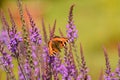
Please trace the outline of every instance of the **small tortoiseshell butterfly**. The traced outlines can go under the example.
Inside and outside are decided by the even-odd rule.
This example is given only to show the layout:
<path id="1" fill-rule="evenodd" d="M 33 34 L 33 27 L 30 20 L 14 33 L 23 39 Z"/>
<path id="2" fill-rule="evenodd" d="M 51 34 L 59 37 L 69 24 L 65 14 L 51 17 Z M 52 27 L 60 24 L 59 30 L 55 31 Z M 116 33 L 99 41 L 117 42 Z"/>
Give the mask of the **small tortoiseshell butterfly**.
<path id="1" fill-rule="evenodd" d="M 55 54 L 61 52 L 61 50 L 60 49 L 64 47 L 65 47 L 66 43 L 68 42 L 68 38 L 60 37 L 57 36 L 53 38 L 48 42 L 49 54 L 51 56 L 55 56 Z"/>

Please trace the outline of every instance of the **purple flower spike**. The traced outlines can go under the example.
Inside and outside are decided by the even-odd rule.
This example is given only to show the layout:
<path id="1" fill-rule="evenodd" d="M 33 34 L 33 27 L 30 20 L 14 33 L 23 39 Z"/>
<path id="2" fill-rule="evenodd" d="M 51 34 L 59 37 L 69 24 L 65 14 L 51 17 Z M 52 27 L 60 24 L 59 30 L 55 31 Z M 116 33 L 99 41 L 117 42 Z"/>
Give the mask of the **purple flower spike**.
<path id="1" fill-rule="evenodd" d="M 108 56 L 107 52 L 105 47 L 103 47 L 104 53 L 106 64 L 106 69 L 105 73 L 107 74 L 104 75 L 104 79 L 107 80 L 116 80 L 118 79 L 114 78 L 115 74 L 111 72 L 111 68 Z"/>
<path id="2" fill-rule="evenodd" d="M 64 66 L 66 65 L 61 64 L 61 65 L 58 69 L 58 70 L 62 75 L 63 80 L 64 80 L 64 77 L 65 79 L 68 75 L 68 71 L 66 67 Z"/>
<path id="3" fill-rule="evenodd" d="M 21 34 L 19 33 L 17 33 L 16 25 L 12 15 L 10 9 L 8 9 L 10 17 L 10 19 L 12 26 L 13 27 L 9 28 L 8 33 L 10 40 L 8 47 L 11 52 L 16 53 L 17 51 L 18 43 L 22 41 L 22 37 L 18 36 Z"/>
<path id="4" fill-rule="evenodd" d="M 83 53 L 82 45 L 80 43 L 80 47 L 81 59 L 81 66 L 80 73 L 77 79 L 78 80 L 79 80 L 80 77 L 80 80 L 91 80 L 91 78 L 88 74 L 88 67 L 87 69 L 85 59 Z"/>
<path id="5" fill-rule="evenodd" d="M 4 50 L 4 46 L 2 42 L 0 42 L 0 52 L 2 55 L 0 57 L 0 63 L 3 67 L 5 71 L 10 77 L 8 77 L 12 80 L 16 80 L 14 74 L 13 75 L 13 71 L 12 67 L 13 69 L 12 59 L 11 55 L 6 53 Z"/>
<path id="6" fill-rule="evenodd" d="M 120 43 L 118 46 L 118 57 L 119 55 L 118 63 L 115 73 L 116 74 L 116 78 L 119 79 L 120 77 Z"/>
<path id="7" fill-rule="evenodd" d="M 2 53 L 3 56 L 1 58 L 0 56 L 1 62 L 3 65 L 5 67 L 10 66 L 8 67 L 13 68 L 12 59 L 11 55 L 10 55 L 5 52 Z"/>
<path id="8" fill-rule="evenodd" d="M 22 39 L 23 38 L 19 37 L 19 34 L 15 34 L 11 31 L 9 35 L 10 39 L 10 42 L 8 46 L 9 50 L 14 53 L 16 52 L 18 45 L 18 43 L 22 41 Z"/>
<path id="9" fill-rule="evenodd" d="M 68 37 L 70 42 L 74 42 L 74 41 L 78 36 L 78 31 L 76 30 L 76 26 L 74 25 L 73 16 L 73 9 L 74 5 L 72 5 L 70 9 L 69 16 L 69 20 L 67 26 L 66 25 L 67 31 L 66 30 L 67 34 L 67 38 Z"/>
<path id="10" fill-rule="evenodd" d="M 45 63 L 46 61 L 49 62 L 49 59 L 47 60 L 48 55 L 49 51 L 48 53 L 48 49 L 45 45 L 43 48 L 44 55 L 43 53 L 42 56 Z"/>
<path id="11" fill-rule="evenodd" d="M 31 41 L 37 44 L 41 44 L 42 43 L 42 39 L 40 34 L 39 33 L 38 29 L 36 28 L 32 28 L 30 31 L 30 37 Z"/>
<path id="12" fill-rule="evenodd" d="M 27 8 L 26 7 L 26 11 L 29 18 L 30 24 L 32 28 L 30 31 L 30 37 L 31 41 L 37 44 L 41 44 L 42 43 L 42 39 L 40 33 L 39 35 L 39 31 L 34 21 Z"/>
<path id="13" fill-rule="evenodd" d="M 71 27 L 70 24 L 68 26 L 67 24 L 67 37 L 68 37 L 70 42 L 74 42 L 74 40 L 79 36 L 77 35 L 78 31 L 76 29 L 74 24 L 71 24 Z"/>

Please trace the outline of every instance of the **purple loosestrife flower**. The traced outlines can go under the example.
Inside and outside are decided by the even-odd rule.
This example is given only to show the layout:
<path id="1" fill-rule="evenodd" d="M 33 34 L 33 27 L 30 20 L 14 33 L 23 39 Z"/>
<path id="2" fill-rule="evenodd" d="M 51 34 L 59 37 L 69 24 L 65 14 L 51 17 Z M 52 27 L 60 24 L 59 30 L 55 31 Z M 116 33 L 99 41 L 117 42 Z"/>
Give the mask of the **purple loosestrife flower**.
<path id="1" fill-rule="evenodd" d="M 74 70 L 73 70 L 73 65 L 71 65 L 72 60 L 70 59 L 70 57 L 71 56 L 70 53 L 68 53 L 68 47 L 66 45 L 64 51 L 65 51 L 65 56 L 64 56 L 65 62 L 64 63 L 66 64 L 63 67 L 65 66 L 67 70 L 67 71 L 65 70 L 65 72 L 67 73 L 67 76 L 65 76 L 63 80 L 67 80 L 73 76 L 72 74 L 73 74 L 72 71 L 74 72 Z M 70 59 L 70 60 L 69 59 Z M 65 69 L 65 68 L 64 69 Z"/>
<path id="2" fill-rule="evenodd" d="M 66 67 L 68 70 L 68 76 L 70 77 L 74 77 L 72 78 L 76 79 L 78 74 L 76 68 L 73 56 L 72 50 L 72 46 L 70 44 L 69 47 L 69 51 L 67 55 L 66 66 Z"/>
<path id="3" fill-rule="evenodd" d="M 116 78 L 119 79 L 120 79 L 120 43 L 118 46 L 118 54 L 119 58 L 118 61 L 118 65 L 115 72 L 116 74 Z"/>
<path id="4" fill-rule="evenodd" d="M 43 46 L 43 50 L 42 59 L 42 63 L 44 64 L 41 65 L 42 73 L 41 71 L 42 77 L 42 79 L 45 80 L 47 79 L 47 73 L 48 69 L 47 64 L 49 61 L 48 57 L 47 59 L 48 55 L 48 48 L 45 46 Z"/>
<path id="5" fill-rule="evenodd" d="M 31 69 L 29 65 L 28 60 L 25 60 L 23 65 L 22 63 L 22 67 L 24 71 L 22 72 L 19 66 L 18 68 L 19 72 L 18 70 L 19 75 L 19 79 L 22 80 L 27 80 L 32 78 L 31 73 L 32 75 L 31 70 Z M 24 74 L 23 75 L 23 73 L 24 73 Z"/>
<path id="6" fill-rule="evenodd" d="M 51 59 L 53 58 L 50 58 L 48 50 L 48 47 L 44 46 L 43 47 L 43 53 L 42 57 L 43 55 L 44 67 L 44 72 L 42 76 L 43 76 L 43 80 L 47 80 L 45 79 L 50 80 L 51 80 L 52 77 L 50 76 L 52 75 L 51 72 Z"/>
<path id="7" fill-rule="evenodd" d="M 41 37 L 38 32 L 37 28 L 32 28 L 31 32 L 30 30 L 31 34 L 30 33 L 31 36 L 30 37 L 31 41 L 37 44 L 41 44 L 42 42 Z"/>
<path id="8" fill-rule="evenodd" d="M 69 54 L 72 54 L 70 55 L 73 59 L 73 54 L 74 54 L 76 58 L 75 58 L 78 65 L 79 70 L 80 68 L 80 56 L 76 53 L 78 53 L 76 49 L 76 47 L 75 40 L 76 40 L 78 36 L 78 32 L 75 25 L 74 26 L 73 15 L 73 11 L 74 5 L 73 4 L 70 8 L 69 15 L 68 19 L 69 17 L 68 23 L 66 27 L 67 27 L 67 36 L 69 40 L 71 46 L 72 46 L 71 50 L 73 50 L 73 52 Z M 78 74 L 77 75 L 78 72 L 75 65 L 74 60 L 75 59 L 72 60 L 75 71 L 76 74 L 74 74 L 74 80 Z M 71 59 L 71 58 L 70 57 L 70 59 Z"/>
<path id="9" fill-rule="evenodd" d="M 10 66 L 8 67 L 13 68 L 12 59 L 11 55 L 10 55 L 5 52 L 3 52 L 1 57 L 0 58 L 1 61 L 4 67 Z"/>
<path id="10" fill-rule="evenodd" d="M 73 16 L 73 9 L 74 5 L 72 5 L 70 9 L 69 16 L 69 20 L 67 26 L 66 25 L 67 31 L 67 37 L 68 37 L 70 42 L 74 42 L 74 40 L 78 37 L 77 32 L 79 31 L 76 30 L 76 26 L 74 25 Z"/>
<path id="11" fill-rule="evenodd" d="M 62 74 L 62 80 L 65 80 L 68 75 L 68 70 L 64 64 L 61 64 L 59 68 L 56 69 Z"/>
<path id="12" fill-rule="evenodd" d="M 26 7 L 26 11 L 29 18 L 30 24 L 32 28 L 30 31 L 30 37 L 31 41 L 35 43 L 35 44 L 39 44 L 39 46 L 42 42 L 42 39 L 40 33 L 39 35 L 39 31 L 33 19 L 32 18 L 32 17 L 29 12 L 27 8 Z"/>
<path id="13" fill-rule="evenodd" d="M 0 56 L 0 60 L 5 71 L 10 77 L 8 77 L 12 80 L 16 80 L 14 75 L 13 72 L 12 67 L 13 69 L 12 59 L 11 55 L 10 55 L 5 52 L 1 52 L 2 54 L 2 56 Z"/>
<path id="14" fill-rule="evenodd" d="M 78 30 L 77 32 L 75 25 L 72 23 L 71 22 L 72 26 L 71 27 L 69 23 L 67 26 L 67 37 L 69 38 L 70 42 L 75 42 L 73 41 L 77 38 L 77 34 Z"/>
<path id="15" fill-rule="evenodd" d="M 5 51 L 4 53 L 4 47 L 2 42 L 0 42 L 0 52 L 2 55 L 0 58 L 1 62 L 5 68 L 6 67 L 9 66 L 11 68 L 13 68 L 12 59 L 11 55 L 6 53 Z"/>
<path id="16" fill-rule="evenodd" d="M 12 59 L 11 55 L 6 53 L 4 50 L 3 42 L 2 44 L 0 41 L 0 54 L 1 52 L 2 56 L 0 56 L 0 61 L 7 74 L 11 77 L 8 77 L 12 80 L 16 80 L 14 74 L 13 75 L 13 71 L 12 67 L 13 69 Z"/>
<path id="17" fill-rule="evenodd" d="M 17 49 L 19 42 L 23 41 L 22 40 L 22 38 L 18 36 L 20 35 L 16 33 L 15 33 L 11 31 L 9 33 L 10 38 L 10 42 L 8 46 L 9 50 L 14 53 L 18 50 Z"/>
<path id="18" fill-rule="evenodd" d="M 37 48 L 36 50 L 37 47 L 33 45 L 32 48 L 32 55 L 35 68 L 35 69 L 34 73 L 37 80 L 38 79 L 40 78 L 40 70 L 39 65 L 40 67 L 39 62 L 39 58 L 38 60 L 39 56 L 37 56 L 37 50 L 36 52 Z"/>
<path id="19" fill-rule="evenodd" d="M 80 43 L 80 47 L 81 57 L 81 66 L 80 73 L 77 79 L 78 80 L 91 80 L 91 78 L 88 74 L 88 67 L 87 69 L 86 64 L 83 53 L 82 45 Z"/>
<path id="20" fill-rule="evenodd" d="M 43 50 L 44 54 L 42 55 L 43 57 L 44 62 L 46 62 L 46 59 L 47 61 L 48 62 L 49 62 L 49 58 L 48 61 L 47 58 L 49 56 L 48 52 L 49 53 L 48 51 L 48 47 L 44 46 L 43 45 Z"/>
<path id="21" fill-rule="evenodd" d="M 10 17 L 10 21 L 12 25 L 11 29 L 7 22 L 5 17 L 3 13 L 2 12 L 2 17 L 1 18 L 3 26 L 3 28 L 4 32 L 6 27 L 7 31 L 8 35 L 7 33 L 8 37 L 8 39 L 5 40 L 7 41 L 9 39 L 9 41 L 7 45 L 5 46 L 8 46 L 8 49 L 15 54 L 11 54 L 16 57 L 17 57 L 18 65 L 19 63 L 18 58 L 18 54 L 19 56 L 17 48 L 18 47 L 18 43 L 22 41 L 22 38 L 20 38 L 18 32 L 17 34 L 16 25 L 15 23 L 12 15 L 10 11 L 10 9 L 8 9 L 9 15 Z M 3 34 L 3 36 L 4 36 L 4 35 Z M 21 65 L 19 65 L 19 66 L 20 66 Z"/>
<path id="22" fill-rule="evenodd" d="M 11 13 L 10 9 L 8 9 L 9 14 L 11 23 L 12 25 L 11 30 L 9 27 L 8 34 L 10 39 L 10 43 L 9 43 L 8 47 L 11 52 L 16 53 L 17 51 L 18 43 L 22 41 L 22 39 L 19 35 L 21 34 L 19 33 L 17 33 L 16 26 L 15 22 Z"/>
<path id="23" fill-rule="evenodd" d="M 58 53 L 55 57 L 54 55 L 54 61 L 52 65 L 53 72 L 54 78 L 54 80 L 59 80 L 58 74 L 59 72 L 59 68 L 61 65 L 60 55 Z"/>
<path id="24" fill-rule="evenodd" d="M 26 53 L 26 57 L 30 66 L 32 74 L 33 73 L 34 73 L 34 65 L 32 57 L 31 44 L 30 43 L 29 34 L 28 30 L 29 32 L 28 27 L 27 25 L 26 27 L 26 25 L 23 12 L 22 4 L 21 0 L 17 0 L 18 2 L 18 7 L 21 20 L 22 24 L 23 37 L 23 41 L 25 45 L 27 55 Z M 31 79 L 32 79 L 36 78 L 32 75 L 31 76 L 32 76 Z"/>
<path id="25" fill-rule="evenodd" d="M 107 48 L 102 48 L 104 49 L 104 53 L 106 64 L 106 72 L 105 70 L 106 75 L 104 75 L 104 79 L 107 80 L 116 80 L 116 78 L 114 78 L 114 73 L 111 72 L 111 69 L 108 56 L 106 49 Z"/>
<path id="26" fill-rule="evenodd" d="M 8 34 L 9 26 L 7 21 L 6 20 L 6 16 L 5 18 L 4 14 L 2 10 L 0 12 L 0 16 L 2 24 L 2 29 L 3 29 L 0 35 L 0 39 L 3 43 L 4 41 L 4 44 L 8 45 L 9 41 L 8 43 Z"/>
<path id="27" fill-rule="evenodd" d="M 22 76 L 23 76 L 25 80 L 25 75 L 22 67 L 21 64 L 20 59 L 21 61 L 20 56 L 20 54 L 18 53 L 20 53 L 18 49 L 18 46 L 21 41 L 22 43 L 22 37 L 20 37 L 20 33 L 18 31 L 17 33 L 17 28 L 15 27 L 17 27 L 14 20 L 11 12 L 9 8 L 8 10 L 10 18 L 10 21 L 12 25 L 10 29 L 9 27 L 8 33 L 10 41 L 9 39 L 9 42 L 8 49 L 13 53 L 15 54 L 11 54 L 15 57 L 16 57 L 18 64 L 19 68 L 19 72 L 21 72 L 20 78 Z"/>

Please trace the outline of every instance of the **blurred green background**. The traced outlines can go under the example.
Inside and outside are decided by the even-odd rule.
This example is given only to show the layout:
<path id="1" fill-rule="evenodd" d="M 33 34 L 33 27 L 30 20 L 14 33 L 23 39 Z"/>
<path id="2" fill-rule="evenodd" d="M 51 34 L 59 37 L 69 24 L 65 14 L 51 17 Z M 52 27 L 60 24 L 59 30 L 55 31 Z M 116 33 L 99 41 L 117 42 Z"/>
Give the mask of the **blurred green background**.
<path id="1" fill-rule="evenodd" d="M 55 19 L 57 20 L 57 25 L 56 34 L 59 35 L 58 30 L 60 27 L 65 34 L 66 29 L 66 25 L 68 20 L 68 16 L 70 5 L 75 4 L 74 13 L 74 21 L 76 26 L 78 30 L 78 34 L 79 38 L 77 39 L 77 43 L 81 42 L 83 46 L 85 58 L 89 69 L 89 74 L 91 75 L 92 79 L 92 80 L 96 80 L 99 78 L 101 70 L 105 71 L 105 63 L 103 51 L 102 46 L 105 46 L 107 49 L 110 60 L 112 71 L 114 71 L 117 65 L 118 59 L 118 57 L 117 46 L 120 40 L 120 0 L 23 0 L 23 5 L 25 9 L 25 5 L 27 6 L 34 19 L 39 27 L 40 29 L 41 27 L 41 18 L 43 17 L 45 21 L 46 27 L 48 27 L 50 23 L 51 27 L 52 26 Z M 5 12 L 6 16 L 8 16 L 7 9 L 10 8 L 14 17 L 15 20 L 18 25 L 20 24 L 20 19 L 19 14 L 17 9 L 18 9 L 16 2 L 16 0 L 0 0 L 0 6 L 3 10 Z M 4 74 L 6 73 L 0 73 L 1 74 L 0 77 L 2 76 L 2 80 L 4 80 Z M 79 45 L 77 45 L 77 49 L 79 50 Z M 9 16 L 8 19 L 9 21 Z M 0 72 L 2 71 L 1 69 Z"/>

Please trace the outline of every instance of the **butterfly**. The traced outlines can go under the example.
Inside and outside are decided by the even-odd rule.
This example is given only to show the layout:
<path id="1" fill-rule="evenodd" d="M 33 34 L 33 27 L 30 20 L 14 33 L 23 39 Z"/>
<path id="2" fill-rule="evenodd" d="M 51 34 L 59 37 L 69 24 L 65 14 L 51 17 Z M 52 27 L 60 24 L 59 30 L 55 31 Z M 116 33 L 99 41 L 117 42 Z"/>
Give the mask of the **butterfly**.
<path id="1" fill-rule="evenodd" d="M 48 42 L 49 54 L 51 56 L 55 56 L 55 54 L 61 52 L 61 50 L 59 50 L 66 46 L 67 42 L 68 42 L 68 38 L 55 36 L 56 37 L 54 37 Z"/>

